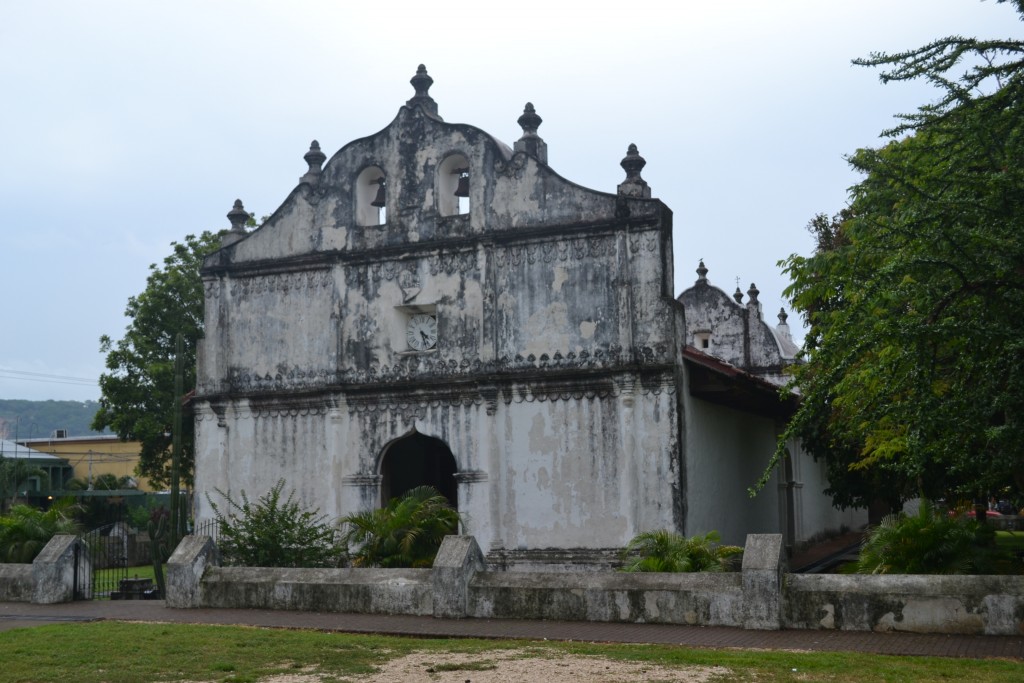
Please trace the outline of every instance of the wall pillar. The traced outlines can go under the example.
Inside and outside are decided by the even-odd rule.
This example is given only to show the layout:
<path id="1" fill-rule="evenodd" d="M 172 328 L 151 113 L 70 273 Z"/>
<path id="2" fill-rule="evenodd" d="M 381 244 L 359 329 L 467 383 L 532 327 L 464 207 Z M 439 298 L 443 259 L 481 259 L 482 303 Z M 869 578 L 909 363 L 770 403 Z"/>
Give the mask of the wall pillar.
<path id="1" fill-rule="evenodd" d="M 73 601 L 75 596 L 75 569 L 77 548 L 79 574 L 83 577 L 84 585 L 91 585 L 91 563 L 88 550 L 81 540 L 70 534 L 56 534 L 47 544 L 32 562 L 32 577 L 33 581 L 32 602 L 38 604 L 53 604 Z"/>
<path id="2" fill-rule="evenodd" d="M 745 547 L 742 564 L 743 623 L 744 629 L 767 630 L 780 630 L 782 621 L 782 588 L 784 564 L 783 559 L 783 536 L 779 534 L 748 534 Z"/>
<path id="3" fill-rule="evenodd" d="M 183 538 L 166 564 L 166 592 L 165 599 L 167 607 L 182 608 L 193 608 L 202 607 L 202 598 L 200 587 L 202 576 L 208 566 L 220 566 L 219 552 L 216 545 L 210 537 L 190 535 Z"/>
<path id="4" fill-rule="evenodd" d="M 434 561 L 432 577 L 433 587 L 433 615 L 439 618 L 462 618 L 467 616 L 469 584 L 476 572 L 485 569 L 485 562 L 481 551 L 474 537 L 449 535 L 445 537 Z"/>

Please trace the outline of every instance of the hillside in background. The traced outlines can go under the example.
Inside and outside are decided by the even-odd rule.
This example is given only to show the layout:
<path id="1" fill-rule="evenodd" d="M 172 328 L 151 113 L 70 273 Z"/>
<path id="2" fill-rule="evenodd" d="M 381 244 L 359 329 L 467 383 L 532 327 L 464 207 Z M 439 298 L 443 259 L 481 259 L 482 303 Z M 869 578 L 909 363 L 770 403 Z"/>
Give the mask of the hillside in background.
<path id="1" fill-rule="evenodd" d="M 98 401 L 58 401 L 52 400 L 40 401 L 0 399 L 0 437 L 11 440 L 50 437 L 57 429 L 66 429 L 68 436 L 80 436 L 95 435 L 108 432 L 98 432 L 90 429 L 90 424 L 99 407 Z"/>

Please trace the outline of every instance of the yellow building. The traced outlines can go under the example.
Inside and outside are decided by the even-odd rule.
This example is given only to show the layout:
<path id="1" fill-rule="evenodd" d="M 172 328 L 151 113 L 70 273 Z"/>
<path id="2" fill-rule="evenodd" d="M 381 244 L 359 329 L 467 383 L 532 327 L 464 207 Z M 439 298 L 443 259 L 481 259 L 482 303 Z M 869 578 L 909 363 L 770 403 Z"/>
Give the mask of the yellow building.
<path id="1" fill-rule="evenodd" d="M 136 475 L 141 445 L 137 441 L 123 442 L 113 435 L 81 436 L 76 437 L 64 436 L 58 431 L 55 437 L 22 440 L 18 442 L 37 451 L 57 456 L 66 460 L 73 468 L 75 478 L 87 482 L 105 474 L 111 474 L 119 478 L 126 476 L 133 477 L 141 491 L 153 491 L 149 481 Z"/>

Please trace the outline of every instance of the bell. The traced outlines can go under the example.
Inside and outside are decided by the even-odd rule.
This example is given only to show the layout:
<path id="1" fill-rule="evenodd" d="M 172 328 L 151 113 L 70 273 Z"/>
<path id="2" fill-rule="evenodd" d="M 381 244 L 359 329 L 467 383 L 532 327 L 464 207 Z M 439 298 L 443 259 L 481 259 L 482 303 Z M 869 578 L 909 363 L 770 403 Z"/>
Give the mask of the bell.
<path id="1" fill-rule="evenodd" d="M 385 190 L 385 179 L 383 176 L 369 182 L 369 184 L 378 184 L 378 189 L 374 200 L 371 202 L 371 206 L 378 208 L 385 207 L 386 203 Z"/>
<path id="2" fill-rule="evenodd" d="M 453 173 L 459 174 L 458 185 L 453 195 L 457 197 L 469 197 L 469 177 L 468 168 L 461 169 L 456 169 Z"/>

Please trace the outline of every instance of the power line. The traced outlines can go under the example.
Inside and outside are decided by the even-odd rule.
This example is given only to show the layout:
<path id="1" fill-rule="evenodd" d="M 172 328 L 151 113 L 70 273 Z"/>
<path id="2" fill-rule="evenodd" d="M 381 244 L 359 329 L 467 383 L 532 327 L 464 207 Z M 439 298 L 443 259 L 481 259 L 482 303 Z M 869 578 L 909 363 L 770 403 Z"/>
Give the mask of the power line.
<path id="1" fill-rule="evenodd" d="M 93 386 L 97 385 L 98 380 L 71 376 L 50 374 L 15 370 L 4 368 L 0 368 L 0 378 L 49 383 L 56 383 L 76 385 L 88 385 Z"/>

